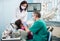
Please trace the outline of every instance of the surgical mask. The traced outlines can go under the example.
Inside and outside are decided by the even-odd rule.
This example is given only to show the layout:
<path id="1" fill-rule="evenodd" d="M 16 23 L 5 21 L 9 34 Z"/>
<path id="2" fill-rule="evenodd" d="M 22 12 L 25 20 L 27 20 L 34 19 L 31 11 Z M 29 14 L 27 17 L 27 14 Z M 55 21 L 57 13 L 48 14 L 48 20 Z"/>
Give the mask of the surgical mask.
<path id="1" fill-rule="evenodd" d="M 21 7 L 23 10 L 27 7 L 22 6 Z"/>
<path id="2" fill-rule="evenodd" d="M 32 16 L 32 20 L 35 21 L 37 21 L 33 18 Z"/>

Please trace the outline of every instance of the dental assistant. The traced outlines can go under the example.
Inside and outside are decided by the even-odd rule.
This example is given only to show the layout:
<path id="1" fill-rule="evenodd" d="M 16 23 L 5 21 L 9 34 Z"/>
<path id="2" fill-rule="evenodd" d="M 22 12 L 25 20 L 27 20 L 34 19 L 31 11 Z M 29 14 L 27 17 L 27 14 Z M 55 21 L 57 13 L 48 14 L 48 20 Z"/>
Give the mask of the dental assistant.
<path id="1" fill-rule="evenodd" d="M 21 19 L 23 21 L 21 22 L 26 22 L 27 20 L 27 11 L 28 3 L 26 1 L 22 1 L 20 4 L 19 8 L 17 9 L 16 16 L 17 19 Z"/>

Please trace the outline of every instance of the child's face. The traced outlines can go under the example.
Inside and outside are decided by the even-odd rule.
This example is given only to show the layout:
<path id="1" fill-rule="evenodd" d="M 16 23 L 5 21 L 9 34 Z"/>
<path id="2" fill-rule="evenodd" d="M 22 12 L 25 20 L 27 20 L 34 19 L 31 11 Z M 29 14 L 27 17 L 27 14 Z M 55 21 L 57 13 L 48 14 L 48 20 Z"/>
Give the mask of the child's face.
<path id="1" fill-rule="evenodd" d="M 20 24 L 20 28 L 21 27 L 24 25 Z"/>

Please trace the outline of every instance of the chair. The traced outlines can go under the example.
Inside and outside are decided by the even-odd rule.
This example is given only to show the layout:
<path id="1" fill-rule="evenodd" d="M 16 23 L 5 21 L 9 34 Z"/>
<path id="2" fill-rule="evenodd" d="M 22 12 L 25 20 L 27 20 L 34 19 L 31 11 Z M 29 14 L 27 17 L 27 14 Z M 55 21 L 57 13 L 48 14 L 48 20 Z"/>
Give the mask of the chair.
<path id="1" fill-rule="evenodd" d="M 48 32 L 48 41 L 52 41 L 52 33 L 50 32 Z"/>

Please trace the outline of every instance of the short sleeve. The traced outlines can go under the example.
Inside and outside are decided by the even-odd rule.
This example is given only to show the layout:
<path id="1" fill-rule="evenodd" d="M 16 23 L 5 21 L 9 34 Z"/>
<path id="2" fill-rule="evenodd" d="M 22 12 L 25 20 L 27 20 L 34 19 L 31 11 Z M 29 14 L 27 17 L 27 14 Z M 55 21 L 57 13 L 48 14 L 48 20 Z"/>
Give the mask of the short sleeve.
<path id="1" fill-rule="evenodd" d="M 41 30 L 42 24 L 41 23 L 37 21 L 38 22 L 36 22 L 32 25 L 33 26 L 28 29 L 33 33 L 36 33 L 40 28 Z"/>

